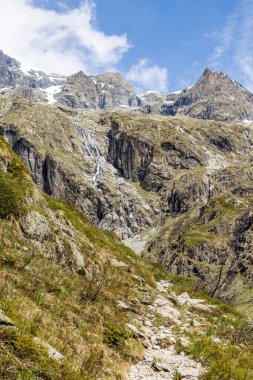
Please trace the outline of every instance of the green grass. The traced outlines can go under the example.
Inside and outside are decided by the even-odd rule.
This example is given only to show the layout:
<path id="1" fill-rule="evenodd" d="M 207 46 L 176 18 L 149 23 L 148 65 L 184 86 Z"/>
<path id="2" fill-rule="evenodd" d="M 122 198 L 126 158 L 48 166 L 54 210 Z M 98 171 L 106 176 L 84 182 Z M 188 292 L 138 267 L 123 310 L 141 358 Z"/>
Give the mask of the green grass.
<path id="1" fill-rule="evenodd" d="M 219 379 L 226 380 L 251 380 L 253 377 L 253 352 L 252 348 L 237 347 L 234 345 L 229 344 L 225 346 L 213 342 L 211 338 L 205 336 L 196 338 L 195 338 L 188 349 L 188 353 L 194 358 L 201 361 L 207 368 L 207 370 L 205 374 L 201 376 L 201 380 L 215 380 Z"/>
<path id="2" fill-rule="evenodd" d="M 0 138 L 0 153 L 1 157 L 7 161 L 7 170 L 0 168 L 0 218 L 5 218 L 11 215 L 15 217 L 19 217 L 25 209 L 25 205 L 27 202 L 27 196 L 31 191 L 32 188 L 31 183 L 28 177 L 28 172 L 25 166 L 22 162 L 16 155 L 12 155 L 9 146 L 1 136 Z"/>
<path id="3" fill-rule="evenodd" d="M 37 344 L 34 340 L 34 336 L 30 334 L 19 332 L 18 330 L 11 328 L 0 328 L 0 379 L 13 380 L 19 379 L 22 380 L 49 379 L 61 379 L 76 380 L 81 378 L 74 371 L 67 367 L 50 358 L 46 350 Z"/>
<path id="4" fill-rule="evenodd" d="M 196 316 L 205 319 L 205 329 L 203 337 L 189 332 L 190 347 L 186 349 L 178 341 L 176 347 L 178 351 L 184 350 L 204 364 L 207 370 L 203 379 L 225 379 L 243 380 L 252 379 L 253 362 L 252 341 L 245 334 L 244 317 L 231 307 L 194 289 L 195 281 L 179 276 L 171 275 L 159 266 L 146 263 L 120 242 L 116 235 L 108 231 L 102 231 L 93 226 L 81 214 L 68 204 L 40 194 L 32 185 L 25 167 L 1 137 L 0 142 L 0 272 L 0 306 L 16 325 L 17 329 L 0 329 L 0 379 L 56 380 L 61 379 L 71 380 L 106 379 L 106 373 L 111 371 L 114 377 L 119 379 L 125 376 L 127 366 L 140 358 L 143 349 L 138 341 L 129 336 L 126 323 L 133 317 L 118 307 L 118 301 L 122 300 L 130 304 L 133 299 L 143 300 L 147 294 L 151 303 L 155 290 L 155 280 L 167 279 L 173 283 L 172 290 L 178 294 L 187 291 L 192 297 L 200 297 L 215 306 L 205 313 L 197 309 L 192 309 Z M 75 273 L 67 262 L 61 262 L 57 256 L 48 255 L 49 249 L 45 253 L 35 244 L 22 235 L 19 224 L 20 215 L 35 209 L 49 219 L 52 227 L 52 237 L 44 244 L 52 244 L 56 238 L 63 238 L 61 228 L 53 223 L 49 211 L 56 217 L 62 213 L 73 227 L 76 240 L 85 259 L 88 269 L 93 270 L 92 284 L 84 272 Z M 217 217 L 205 227 L 199 225 L 187 231 L 188 237 L 197 238 L 199 232 L 203 233 L 202 237 L 210 238 L 208 229 L 218 221 L 237 215 L 239 208 L 232 202 L 223 198 L 218 198 L 216 204 Z M 49 358 L 45 350 L 34 343 L 34 335 L 49 343 L 65 356 L 65 362 L 63 366 Z M 110 257 L 126 262 L 128 269 L 114 268 L 110 263 Z M 28 106 L 25 101 L 15 112 L 17 120 Z M 141 287 L 133 276 L 141 276 L 145 281 L 145 285 Z M 212 341 L 212 336 L 217 336 L 227 344 L 222 345 Z M 141 302 L 137 312 L 143 316 L 147 311 Z M 153 322 L 158 326 L 168 323 L 162 317 Z M 94 298 L 93 294 L 101 281 L 103 285 Z M 64 243 L 64 254 L 68 259 L 68 245 Z M 40 121 L 42 110 L 36 117 L 34 123 Z M 194 329 L 196 325 L 189 322 L 189 330 Z M 178 379 L 180 374 L 175 373 L 173 378 Z M 151 124 L 149 128 L 156 132 Z"/>

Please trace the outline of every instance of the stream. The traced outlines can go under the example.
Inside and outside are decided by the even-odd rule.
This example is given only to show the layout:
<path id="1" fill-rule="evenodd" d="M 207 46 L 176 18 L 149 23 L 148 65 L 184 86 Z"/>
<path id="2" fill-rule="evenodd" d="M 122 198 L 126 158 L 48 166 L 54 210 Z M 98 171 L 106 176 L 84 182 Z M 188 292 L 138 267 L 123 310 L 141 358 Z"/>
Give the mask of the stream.
<path id="1" fill-rule="evenodd" d="M 84 154 L 94 159 L 96 163 L 95 170 L 94 174 L 91 176 L 91 180 L 94 186 L 97 186 L 97 181 L 99 174 L 100 176 L 101 168 L 101 162 L 100 162 L 102 157 L 98 148 L 96 142 L 89 131 L 84 131 L 79 125 L 76 126 L 78 132 L 81 136 L 83 140 L 83 144 L 82 142 Z"/>

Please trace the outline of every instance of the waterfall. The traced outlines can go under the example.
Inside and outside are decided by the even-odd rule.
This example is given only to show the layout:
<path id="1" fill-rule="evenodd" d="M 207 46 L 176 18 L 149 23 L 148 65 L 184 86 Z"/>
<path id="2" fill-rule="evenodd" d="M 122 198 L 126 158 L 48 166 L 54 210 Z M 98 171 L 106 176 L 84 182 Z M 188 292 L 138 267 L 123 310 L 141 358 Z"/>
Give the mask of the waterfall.
<path id="1" fill-rule="evenodd" d="M 91 178 L 92 183 L 96 186 L 97 186 L 97 179 L 100 173 L 101 169 L 101 165 L 100 161 L 102 157 L 98 148 L 96 142 L 89 131 L 83 131 L 79 124 L 76 127 L 78 132 L 81 136 L 83 140 L 83 144 L 82 142 L 84 154 L 87 155 L 95 160 L 96 164 L 95 171 Z"/>

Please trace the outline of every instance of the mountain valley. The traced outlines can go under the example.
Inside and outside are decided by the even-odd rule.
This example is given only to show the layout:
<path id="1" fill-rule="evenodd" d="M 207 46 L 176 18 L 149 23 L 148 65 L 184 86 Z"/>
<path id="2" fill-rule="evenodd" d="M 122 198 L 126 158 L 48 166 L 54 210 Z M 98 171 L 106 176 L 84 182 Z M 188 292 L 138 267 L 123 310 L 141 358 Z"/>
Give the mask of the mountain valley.
<path id="1" fill-rule="evenodd" d="M 244 380 L 253 378 L 252 353 L 253 278 L 253 94 L 224 74 L 206 69 L 195 85 L 179 92 L 166 95 L 150 91 L 140 96 L 118 73 L 106 73 L 91 77 L 79 72 L 69 77 L 45 73 L 25 66 L 0 52 L 0 231 L 1 235 L 0 268 L 1 273 L 0 322 L 0 376 L 4 379 L 151 379 L 191 380 L 196 379 L 235 379 Z"/>

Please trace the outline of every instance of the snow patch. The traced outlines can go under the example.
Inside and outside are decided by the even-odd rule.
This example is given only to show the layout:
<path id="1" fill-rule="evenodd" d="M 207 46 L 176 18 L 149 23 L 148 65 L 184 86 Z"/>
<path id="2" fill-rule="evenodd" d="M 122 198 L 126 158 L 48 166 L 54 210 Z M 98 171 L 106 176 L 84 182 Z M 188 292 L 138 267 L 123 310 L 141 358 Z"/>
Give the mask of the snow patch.
<path id="1" fill-rule="evenodd" d="M 244 119 L 243 122 L 247 125 L 249 125 L 253 123 L 253 120 Z"/>
<path id="2" fill-rule="evenodd" d="M 175 101 L 168 101 L 166 99 L 163 103 L 167 105 L 171 105 L 175 103 Z"/>
<path id="3" fill-rule="evenodd" d="M 0 91 L 1 94 L 5 92 L 6 91 L 10 90 L 12 87 L 3 87 L 5 88 L 1 88 Z"/>
<path id="4" fill-rule="evenodd" d="M 59 86 L 54 85 L 54 86 L 49 87 L 46 89 L 43 90 L 45 91 L 47 95 L 47 99 L 49 104 L 53 104 L 57 102 L 57 101 L 54 96 L 59 93 L 60 93 L 60 92 L 62 88 L 62 86 L 58 85 Z"/>
<path id="5" fill-rule="evenodd" d="M 150 90 L 146 91 L 143 95 L 147 94 L 145 95 L 154 94 L 163 95 L 158 91 L 157 91 Z"/>
<path id="6" fill-rule="evenodd" d="M 169 95 L 176 95 L 182 93 L 183 90 L 177 90 L 179 91 L 175 91 L 168 94 Z"/>
<path id="7" fill-rule="evenodd" d="M 28 75 L 28 73 L 29 75 L 31 71 L 41 71 L 37 68 L 35 68 L 28 64 L 24 62 L 21 62 L 21 64 L 20 68 L 23 72 L 23 73 Z"/>

